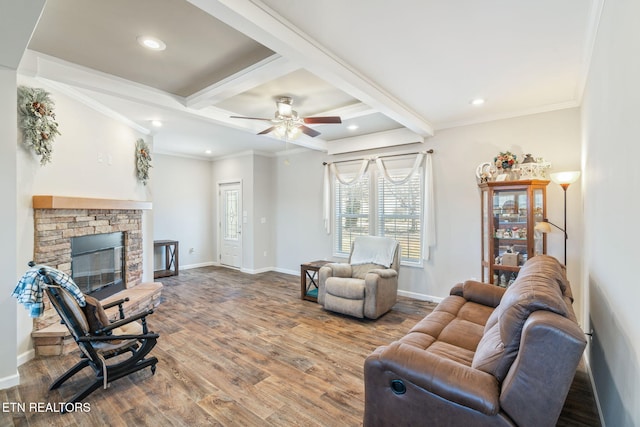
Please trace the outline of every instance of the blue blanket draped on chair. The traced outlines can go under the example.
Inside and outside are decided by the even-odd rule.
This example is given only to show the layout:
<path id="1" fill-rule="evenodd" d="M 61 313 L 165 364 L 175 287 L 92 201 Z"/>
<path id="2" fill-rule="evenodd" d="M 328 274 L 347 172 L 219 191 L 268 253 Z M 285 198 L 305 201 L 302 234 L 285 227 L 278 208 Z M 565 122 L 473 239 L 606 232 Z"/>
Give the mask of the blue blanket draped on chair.
<path id="1" fill-rule="evenodd" d="M 43 293 L 44 295 L 44 287 L 49 286 L 40 272 L 42 268 L 50 278 L 58 285 L 64 288 L 72 294 L 80 306 L 84 307 L 86 303 L 84 295 L 72 279 L 71 277 L 59 270 L 47 266 L 37 265 L 31 268 L 22 276 L 12 294 L 29 312 L 30 317 L 34 318 L 39 317 L 43 314 L 44 310 Z"/>

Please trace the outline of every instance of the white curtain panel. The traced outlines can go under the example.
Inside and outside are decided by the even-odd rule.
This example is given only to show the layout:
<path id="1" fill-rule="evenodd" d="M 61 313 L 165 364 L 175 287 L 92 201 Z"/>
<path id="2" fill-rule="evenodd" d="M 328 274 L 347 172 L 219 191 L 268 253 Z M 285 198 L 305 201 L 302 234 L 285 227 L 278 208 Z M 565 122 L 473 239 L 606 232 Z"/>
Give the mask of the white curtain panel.
<path id="1" fill-rule="evenodd" d="M 424 222 L 423 231 L 423 260 L 429 260 L 431 248 L 435 247 L 436 243 L 435 209 L 434 189 L 432 163 L 432 154 L 427 152 L 424 170 L 424 186 L 425 192 L 423 200 L 424 204 L 423 209 Z"/>
<path id="2" fill-rule="evenodd" d="M 406 177 L 395 180 L 389 175 L 388 171 L 381 158 L 376 158 L 376 165 L 379 171 L 382 175 L 386 181 L 393 185 L 400 185 L 404 184 L 410 180 L 414 175 L 414 174 L 418 172 L 424 158 L 425 154 L 423 153 L 418 153 L 415 160 L 414 164 L 410 172 Z"/>

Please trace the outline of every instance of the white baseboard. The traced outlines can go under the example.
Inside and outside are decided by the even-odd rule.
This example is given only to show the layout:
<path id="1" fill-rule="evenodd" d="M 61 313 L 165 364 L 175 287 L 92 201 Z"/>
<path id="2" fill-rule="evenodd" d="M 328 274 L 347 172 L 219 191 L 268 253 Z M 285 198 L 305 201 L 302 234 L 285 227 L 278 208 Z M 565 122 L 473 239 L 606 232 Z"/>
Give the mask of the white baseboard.
<path id="1" fill-rule="evenodd" d="M 275 267 L 271 270 L 280 273 L 292 275 L 296 276 L 300 276 L 300 270 L 293 270 Z"/>
<path id="2" fill-rule="evenodd" d="M 586 367 L 590 382 L 596 404 L 596 406 L 600 420 L 602 426 L 606 426 L 600 401 L 595 384 L 595 380 L 594 380 L 590 366 L 588 357 L 586 357 L 586 354 L 583 354 L 582 359 L 584 362 Z"/>
<path id="3" fill-rule="evenodd" d="M 273 270 L 273 267 L 263 267 L 265 268 L 253 269 L 241 268 L 240 271 L 244 273 L 251 274 L 258 274 L 268 272 Z"/>
<path id="4" fill-rule="evenodd" d="M 13 375 L 8 376 L 3 378 L 0 378 L 0 390 L 7 389 L 15 386 L 20 384 L 20 377 L 18 372 L 16 371 L 17 372 Z"/>
<path id="5" fill-rule="evenodd" d="M 445 298 L 418 293 L 400 290 L 398 290 L 398 295 L 422 301 L 426 301 L 435 303 L 439 303 Z"/>
<path id="6" fill-rule="evenodd" d="M 35 349 L 31 349 L 17 356 L 17 366 L 20 366 L 25 363 L 31 360 L 35 357 Z"/>
<path id="7" fill-rule="evenodd" d="M 219 266 L 219 264 L 214 262 L 202 262 L 204 263 L 199 263 L 186 265 L 182 265 L 178 268 L 181 270 L 187 270 L 202 267 L 215 266 Z"/>

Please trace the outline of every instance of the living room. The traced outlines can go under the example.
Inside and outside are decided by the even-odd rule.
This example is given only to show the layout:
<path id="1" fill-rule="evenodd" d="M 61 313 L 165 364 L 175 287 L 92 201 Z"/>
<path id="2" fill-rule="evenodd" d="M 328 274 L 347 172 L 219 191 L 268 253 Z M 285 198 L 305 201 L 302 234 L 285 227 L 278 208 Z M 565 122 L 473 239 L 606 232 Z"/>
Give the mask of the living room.
<path id="1" fill-rule="evenodd" d="M 567 191 L 567 266 L 575 297 L 574 307 L 582 329 L 595 334 L 585 356 L 591 371 L 604 422 L 608 425 L 632 425 L 640 423 L 637 405 L 640 381 L 639 336 L 632 303 L 639 292 L 631 283 L 635 225 L 625 214 L 636 210 L 638 202 L 626 194 L 639 184 L 631 162 L 639 155 L 637 146 L 630 143 L 638 131 L 635 116 L 639 111 L 635 98 L 640 88 L 633 77 L 638 70 L 638 59 L 626 54 L 637 47 L 638 32 L 630 18 L 639 12 L 637 5 L 593 2 L 592 9 L 600 11 L 583 97 L 573 106 L 437 129 L 434 135 L 407 149 L 392 148 L 330 156 L 326 152 L 282 145 L 273 153 L 257 151 L 201 159 L 154 151 L 163 142 L 153 139 L 152 167 L 147 185 L 139 183 L 133 173 L 132 144 L 144 134 L 72 96 L 53 82 L 43 81 L 7 62 L 2 72 L 2 93 L 14 94 L 18 85 L 46 88 L 53 96 L 62 133 L 55 141 L 52 163 L 41 167 L 34 155 L 13 143 L 2 145 L 3 197 L 18 202 L 1 214 L 7 227 L 1 232 L 5 242 L 15 242 L 4 247 L 1 272 L 8 296 L 33 253 L 33 220 L 30 197 L 37 194 L 69 195 L 97 198 L 152 201 L 154 210 L 144 212 L 144 280 L 153 278 L 153 239 L 179 239 L 181 268 L 218 264 L 217 187 L 222 182 L 241 180 L 246 218 L 240 269 L 250 275 L 271 270 L 297 275 L 302 262 L 333 257 L 333 237 L 324 231 L 322 212 L 322 163 L 385 154 L 433 149 L 433 168 L 436 202 L 436 242 L 427 261 L 419 267 L 402 267 L 399 295 L 439 301 L 456 282 L 480 276 L 480 198 L 474 172 L 479 163 L 492 160 L 498 152 L 509 150 L 520 155 L 531 153 L 552 163 L 552 171 L 581 170 L 582 178 Z M 13 299 L 2 300 L 2 320 L 6 325 L 16 325 L 6 337 L 13 345 L 2 350 L 2 378 L 11 378 L 30 350 L 31 321 Z M 548 219 L 559 222 L 563 215 L 563 189 L 552 183 L 547 187 Z M 15 95 L 12 102 L 3 102 L 3 140 L 17 140 L 15 126 Z M 561 232 L 548 235 L 548 253 L 562 260 L 564 240 Z M 96 160 L 98 152 L 104 156 L 102 163 Z"/>

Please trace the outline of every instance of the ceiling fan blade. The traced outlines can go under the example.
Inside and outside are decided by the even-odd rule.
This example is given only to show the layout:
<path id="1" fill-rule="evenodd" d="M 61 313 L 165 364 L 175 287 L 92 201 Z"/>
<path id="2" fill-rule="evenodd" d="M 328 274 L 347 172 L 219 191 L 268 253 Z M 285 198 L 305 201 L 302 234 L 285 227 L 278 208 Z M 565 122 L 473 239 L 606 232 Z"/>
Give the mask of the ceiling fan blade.
<path id="1" fill-rule="evenodd" d="M 257 135 L 262 135 L 267 134 L 274 130 L 275 128 L 275 126 L 272 126 L 258 133 Z"/>
<path id="2" fill-rule="evenodd" d="M 305 134 L 311 137 L 315 137 L 321 134 L 321 133 L 313 129 L 303 125 L 302 125 L 298 128 Z"/>
<path id="3" fill-rule="evenodd" d="M 244 119 L 255 120 L 268 121 L 272 121 L 272 119 L 264 118 L 251 117 L 241 116 L 230 116 L 230 118 Z"/>
<path id="4" fill-rule="evenodd" d="M 338 123 L 336 124 L 342 123 L 341 118 L 338 116 L 326 116 L 324 117 L 307 117 L 303 119 L 305 123 L 310 124 L 329 124 Z"/>

